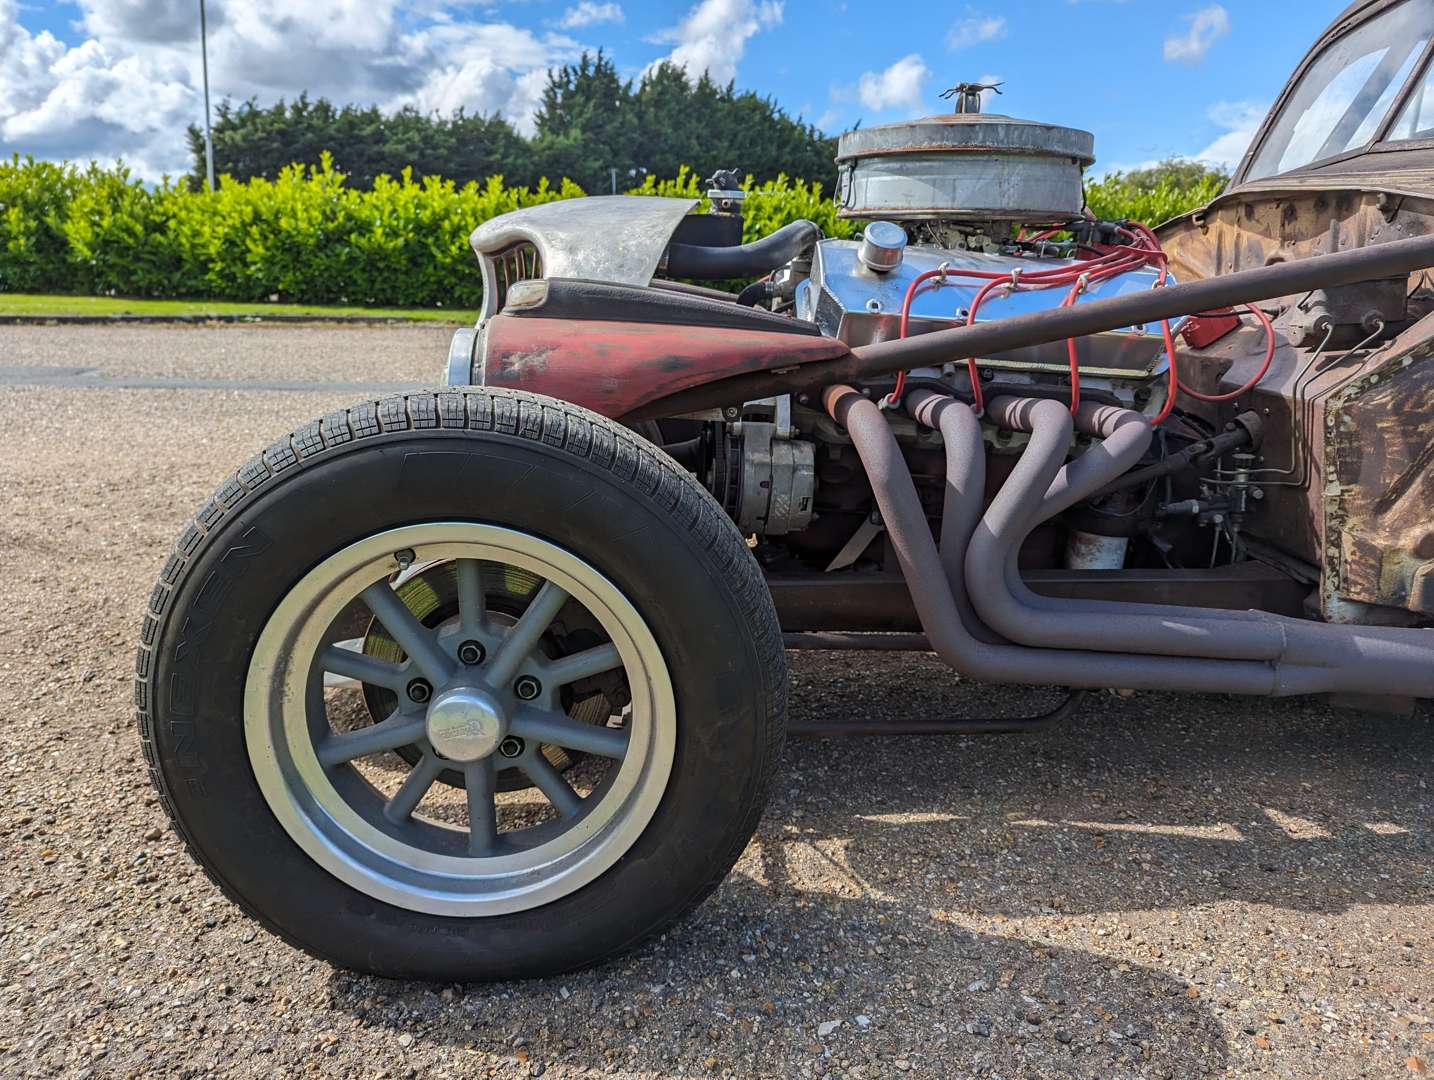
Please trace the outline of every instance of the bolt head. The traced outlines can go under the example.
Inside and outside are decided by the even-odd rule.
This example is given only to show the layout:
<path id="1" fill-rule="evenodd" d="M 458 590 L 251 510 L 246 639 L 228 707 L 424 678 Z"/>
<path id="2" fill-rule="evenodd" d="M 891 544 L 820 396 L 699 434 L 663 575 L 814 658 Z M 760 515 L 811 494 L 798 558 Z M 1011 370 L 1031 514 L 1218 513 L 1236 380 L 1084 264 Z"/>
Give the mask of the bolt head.
<path id="1" fill-rule="evenodd" d="M 406 688 L 408 697 L 413 701 L 419 703 L 425 703 L 432 697 L 432 686 L 424 679 L 418 678 L 410 681 Z"/>
<path id="2" fill-rule="evenodd" d="M 457 650 L 457 656 L 462 663 L 470 666 L 482 663 L 486 654 L 484 647 L 480 642 L 469 640 L 460 644 Z"/>
<path id="3" fill-rule="evenodd" d="M 498 751 L 501 756 L 511 759 L 520 756 L 526 748 L 523 740 L 514 736 L 507 736 L 499 744 Z"/>
<path id="4" fill-rule="evenodd" d="M 517 679 L 514 685 L 514 692 L 521 700 L 532 700 L 538 697 L 541 692 L 541 684 L 534 677 L 525 675 Z"/>

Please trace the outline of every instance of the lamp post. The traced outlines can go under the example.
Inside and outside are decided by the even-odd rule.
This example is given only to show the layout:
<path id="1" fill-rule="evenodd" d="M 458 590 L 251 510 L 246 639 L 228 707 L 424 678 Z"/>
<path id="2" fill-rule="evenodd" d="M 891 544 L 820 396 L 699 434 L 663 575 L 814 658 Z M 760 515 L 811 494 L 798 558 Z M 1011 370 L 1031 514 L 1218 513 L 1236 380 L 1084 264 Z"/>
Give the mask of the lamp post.
<path id="1" fill-rule="evenodd" d="M 200 29 L 205 119 L 205 152 L 208 189 L 212 192 L 215 188 L 212 132 L 210 116 L 210 97 L 207 58 L 207 40 L 205 0 L 199 0 Z"/>

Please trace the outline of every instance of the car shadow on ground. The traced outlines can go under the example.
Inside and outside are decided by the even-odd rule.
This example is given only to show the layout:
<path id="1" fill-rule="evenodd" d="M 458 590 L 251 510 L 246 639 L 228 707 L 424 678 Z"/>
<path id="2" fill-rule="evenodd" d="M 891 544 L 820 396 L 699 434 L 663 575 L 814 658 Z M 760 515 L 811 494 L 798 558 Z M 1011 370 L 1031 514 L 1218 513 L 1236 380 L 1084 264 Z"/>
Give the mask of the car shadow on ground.
<path id="1" fill-rule="evenodd" d="M 428 1018 L 425 1038 L 537 1067 L 551 1063 L 666 1075 L 891 1075 L 1214 1076 L 1230 1056 L 1223 1024 L 1201 992 L 1162 968 L 1159 928 L 1138 926 L 1149 963 L 1045 940 L 1045 924 L 1129 920 L 1216 904 L 1271 905 L 1306 913 L 1344 913 L 1353 904 L 1427 904 L 1434 894 L 1427 787 L 1434 729 L 1426 712 L 1412 719 L 1340 711 L 1307 700 L 1262 703 L 1258 709 L 1218 696 L 1100 695 L 1070 725 L 1033 736 L 793 740 L 759 835 L 731 877 L 695 915 L 637 953 L 597 970 L 545 981 L 447 989 L 335 974 L 332 1002 L 368 1024 L 410 1027 L 416 1010 Z M 794 659 L 793 720 L 979 714 L 986 694 L 958 683 L 925 656 L 876 667 Z M 1002 702 L 1036 712 L 1049 693 L 1001 691 Z M 505 1023 L 504 1014 L 545 1015 L 538 1028 Z"/>
<path id="2" fill-rule="evenodd" d="M 881 881 L 889 872 L 891 851 L 945 852 L 941 867 L 969 872 L 941 883 L 962 909 L 1016 917 L 1058 912 L 1068 915 L 1167 909 L 1234 901 L 1316 913 L 1340 913 L 1359 903 L 1418 905 L 1434 899 L 1434 832 L 1431 828 L 1434 728 L 1428 707 L 1409 717 L 1336 709 L 1306 698 L 1251 703 L 1222 695 L 1093 696 L 1070 725 L 1029 735 L 865 740 L 823 739 L 792 747 L 787 782 L 773 809 L 806 837 L 858 838 L 845 846 L 847 863 L 861 880 Z M 948 679 L 913 679 L 902 691 L 900 716 L 973 715 L 981 710 L 981 689 L 956 685 Z M 815 687 L 792 711 L 830 717 L 852 703 L 854 690 L 843 682 Z M 1005 701 L 1028 695 L 1030 712 L 1039 712 L 1052 696 L 1033 691 L 1002 695 Z M 847 814 L 829 812 L 831 792 L 846 793 Z M 874 753 L 886 767 L 884 776 L 868 776 Z M 922 659 L 907 662 L 912 674 L 932 674 Z"/>
<path id="3" fill-rule="evenodd" d="M 444 987 L 333 973 L 329 1005 L 373 1027 L 473 1056 L 491 1067 L 494 1058 L 538 1076 L 561 1067 L 662 1077 L 753 1076 L 929 1077 L 986 1076 L 1118 1078 L 1219 1076 L 1229 1059 L 1225 1037 L 1210 1003 L 1189 996 L 1185 982 L 1159 970 L 1027 938 L 969 931 L 944 911 L 934 910 L 918 878 L 883 888 L 880 895 L 847 897 L 764 884 L 738 871 L 695 915 L 627 958 L 570 976 L 516 983 Z"/>

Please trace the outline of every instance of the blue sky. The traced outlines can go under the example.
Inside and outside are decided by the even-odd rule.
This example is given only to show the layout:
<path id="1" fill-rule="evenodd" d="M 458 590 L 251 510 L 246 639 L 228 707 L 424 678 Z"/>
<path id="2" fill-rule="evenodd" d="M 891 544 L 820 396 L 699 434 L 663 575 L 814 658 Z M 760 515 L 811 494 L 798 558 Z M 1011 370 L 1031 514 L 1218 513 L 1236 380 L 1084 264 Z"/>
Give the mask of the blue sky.
<path id="1" fill-rule="evenodd" d="M 897 5 L 806 0 L 688 0 L 678 3 L 613 0 L 211 0 L 211 82 L 216 97 L 275 99 L 308 90 L 340 101 L 503 112 L 521 126 L 529 122 L 546 70 L 588 49 L 604 48 L 633 77 L 663 57 L 774 97 L 784 107 L 835 134 L 860 119 L 868 124 L 946 110 L 939 90 L 958 81 L 999 77 L 1004 92 L 991 109 L 1084 128 L 1096 133 L 1097 173 L 1180 154 L 1231 165 L 1294 65 L 1345 0 L 1192 0 L 1020 0 L 970 4 L 913 0 Z M 122 155 L 146 176 L 185 169 L 182 126 L 201 117 L 195 4 L 186 0 L 0 0 L 0 152 L 101 159 Z"/>

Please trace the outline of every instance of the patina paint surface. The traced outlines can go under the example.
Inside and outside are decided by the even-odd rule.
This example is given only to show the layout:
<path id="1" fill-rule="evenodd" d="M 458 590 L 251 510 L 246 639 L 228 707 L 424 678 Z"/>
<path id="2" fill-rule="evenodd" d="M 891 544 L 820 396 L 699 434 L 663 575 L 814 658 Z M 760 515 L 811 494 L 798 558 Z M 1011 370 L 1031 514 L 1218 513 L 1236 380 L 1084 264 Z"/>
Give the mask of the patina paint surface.
<path id="1" fill-rule="evenodd" d="M 610 417 L 621 417 L 648 402 L 685 389 L 734 374 L 785 368 L 847 355 L 846 344 L 831 338 L 722 328 L 582 320 L 578 321 L 499 315 L 487 321 L 483 373 L 485 385 L 528 390 L 570 401 Z"/>

